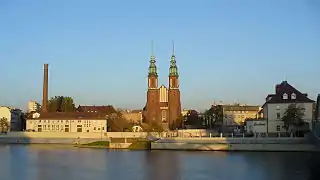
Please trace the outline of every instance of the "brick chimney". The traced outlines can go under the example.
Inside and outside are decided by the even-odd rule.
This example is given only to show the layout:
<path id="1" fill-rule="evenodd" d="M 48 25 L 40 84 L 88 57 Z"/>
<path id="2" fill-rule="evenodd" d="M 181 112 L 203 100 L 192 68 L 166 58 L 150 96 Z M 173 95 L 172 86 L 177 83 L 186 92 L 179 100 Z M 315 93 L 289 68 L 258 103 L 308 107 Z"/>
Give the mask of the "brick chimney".
<path id="1" fill-rule="evenodd" d="M 280 84 L 277 84 L 275 87 L 275 93 L 278 94 L 280 93 Z"/>
<path id="2" fill-rule="evenodd" d="M 48 64 L 44 64 L 44 73 L 43 88 L 43 92 L 42 103 L 41 112 L 47 112 L 47 108 L 48 96 Z"/>

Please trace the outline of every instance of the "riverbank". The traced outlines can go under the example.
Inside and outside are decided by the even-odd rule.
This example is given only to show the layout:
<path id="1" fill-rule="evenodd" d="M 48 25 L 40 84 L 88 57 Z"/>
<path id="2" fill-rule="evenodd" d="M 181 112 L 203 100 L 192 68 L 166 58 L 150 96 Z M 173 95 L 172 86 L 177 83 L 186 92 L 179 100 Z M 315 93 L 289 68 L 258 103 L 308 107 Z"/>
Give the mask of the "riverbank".
<path id="1" fill-rule="evenodd" d="M 319 152 L 320 147 L 316 147 L 308 138 L 279 137 L 275 138 L 269 137 L 240 137 L 242 138 L 233 137 L 229 138 L 225 137 L 176 137 L 164 138 L 157 140 L 149 141 L 147 137 L 131 135 L 130 136 L 118 135 L 114 137 L 107 136 L 102 136 L 98 133 L 49 133 L 33 132 L 29 133 L 19 132 L 11 132 L 6 135 L 0 135 L 0 144 L 57 144 L 70 145 L 82 148 L 105 148 L 114 149 L 149 150 L 182 150 L 205 151 L 283 151 L 312 152 L 316 151 Z M 109 142 L 109 145 L 93 144 L 96 142 Z"/>
<path id="2" fill-rule="evenodd" d="M 320 149 L 308 142 L 307 138 L 174 138 L 170 139 L 164 139 L 151 143 L 151 150 L 182 150 L 205 151 L 254 151 L 287 152 L 319 152 Z"/>

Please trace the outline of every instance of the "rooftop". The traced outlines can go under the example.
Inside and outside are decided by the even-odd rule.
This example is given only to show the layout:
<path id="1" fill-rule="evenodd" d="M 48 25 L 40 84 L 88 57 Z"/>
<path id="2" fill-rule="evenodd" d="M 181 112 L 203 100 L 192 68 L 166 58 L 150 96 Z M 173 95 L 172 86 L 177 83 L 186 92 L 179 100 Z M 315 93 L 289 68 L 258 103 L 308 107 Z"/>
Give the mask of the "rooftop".
<path id="1" fill-rule="evenodd" d="M 308 98 L 308 94 L 300 92 L 286 81 L 282 81 L 281 83 L 276 85 L 275 88 L 275 94 L 269 94 L 266 98 L 266 103 L 311 103 L 316 102 Z"/>

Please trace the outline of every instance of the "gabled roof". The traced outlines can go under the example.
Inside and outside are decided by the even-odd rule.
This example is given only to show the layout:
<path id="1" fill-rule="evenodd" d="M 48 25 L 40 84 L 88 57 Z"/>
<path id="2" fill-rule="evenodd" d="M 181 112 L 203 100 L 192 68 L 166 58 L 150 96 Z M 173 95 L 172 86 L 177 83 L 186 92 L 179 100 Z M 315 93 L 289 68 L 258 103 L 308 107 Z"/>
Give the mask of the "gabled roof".
<path id="1" fill-rule="evenodd" d="M 266 102 L 263 106 L 266 104 L 273 103 L 312 103 L 316 102 L 308 98 L 308 95 L 304 93 L 302 93 L 295 88 L 286 81 L 282 81 L 281 83 L 276 85 L 275 88 L 275 94 L 269 94 L 266 98 Z M 282 95 L 287 94 L 287 99 L 284 99 Z M 295 98 L 290 97 L 292 96 L 290 95 L 295 94 Z"/>
<path id="2" fill-rule="evenodd" d="M 93 119 L 106 119 L 106 113 L 100 113 L 82 112 L 49 112 L 45 113 L 40 113 L 40 117 L 38 118 L 33 118 L 36 119 L 43 119 L 48 120 L 46 119 L 64 120 L 69 120 L 82 119 L 86 120 Z M 28 119 L 33 119 L 29 117 Z"/>

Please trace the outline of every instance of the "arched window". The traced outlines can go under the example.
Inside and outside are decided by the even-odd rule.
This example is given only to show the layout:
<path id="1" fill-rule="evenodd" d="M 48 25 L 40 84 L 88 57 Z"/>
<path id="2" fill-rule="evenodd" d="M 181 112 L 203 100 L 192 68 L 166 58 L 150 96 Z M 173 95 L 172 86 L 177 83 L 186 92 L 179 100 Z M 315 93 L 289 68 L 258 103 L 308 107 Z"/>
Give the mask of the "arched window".
<path id="1" fill-rule="evenodd" d="M 283 95 L 283 99 L 288 99 L 288 96 L 285 92 Z"/>
<path id="2" fill-rule="evenodd" d="M 296 99 L 296 94 L 294 93 L 291 94 L 291 99 Z"/>
<path id="3" fill-rule="evenodd" d="M 162 122 L 166 122 L 166 117 L 167 113 L 166 115 L 166 110 L 162 110 Z"/>

